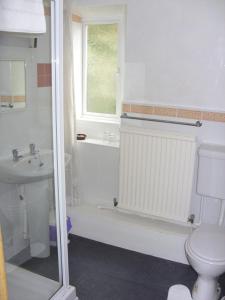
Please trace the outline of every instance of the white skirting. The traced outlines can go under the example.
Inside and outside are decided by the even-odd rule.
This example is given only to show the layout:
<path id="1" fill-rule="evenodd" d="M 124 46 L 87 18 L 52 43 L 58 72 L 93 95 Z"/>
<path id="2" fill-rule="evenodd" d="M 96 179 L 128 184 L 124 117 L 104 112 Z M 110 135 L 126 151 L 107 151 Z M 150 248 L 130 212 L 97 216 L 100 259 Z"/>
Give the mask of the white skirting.
<path id="1" fill-rule="evenodd" d="M 69 207 L 67 213 L 71 218 L 73 227 L 71 233 L 87 238 L 108 244 L 154 256 L 186 264 L 188 263 L 185 255 L 184 246 L 185 241 L 191 231 L 191 228 L 155 220 L 119 212 L 112 209 L 100 209 L 96 207 L 85 205 L 87 206 Z"/>

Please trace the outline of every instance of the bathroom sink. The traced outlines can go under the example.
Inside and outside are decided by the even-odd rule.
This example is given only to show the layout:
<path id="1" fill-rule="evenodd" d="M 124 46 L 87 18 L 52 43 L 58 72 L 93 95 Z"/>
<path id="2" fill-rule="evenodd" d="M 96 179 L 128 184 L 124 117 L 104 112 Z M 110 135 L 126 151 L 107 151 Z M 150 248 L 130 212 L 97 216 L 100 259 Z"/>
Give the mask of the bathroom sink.
<path id="1" fill-rule="evenodd" d="M 43 180 L 49 178 L 53 176 L 53 154 L 52 150 L 41 150 L 35 155 L 26 154 L 21 158 L 17 161 L 13 161 L 12 157 L 8 158 L 4 158 L 0 159 L 0 182 L 4 183 L 15 184 L 24 184 Z M 67 166 L 70 160 L 70 155 L 65 153 L 65 165 Z"/>

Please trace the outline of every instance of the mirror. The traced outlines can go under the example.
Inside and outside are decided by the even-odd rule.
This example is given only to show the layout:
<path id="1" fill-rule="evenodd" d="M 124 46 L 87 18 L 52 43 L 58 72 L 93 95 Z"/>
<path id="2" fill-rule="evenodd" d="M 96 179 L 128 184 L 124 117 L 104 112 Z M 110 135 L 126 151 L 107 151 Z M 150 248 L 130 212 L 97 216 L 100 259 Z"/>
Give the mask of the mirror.
<path id="1" fill-rule="evenodd" d="M 0 60 L 0 111 L 9 111 L 15 109 L 22 109 L 26 107 L 26 86 L 25 82 L 26 78 L 26 65 L 24 60 Z"/>

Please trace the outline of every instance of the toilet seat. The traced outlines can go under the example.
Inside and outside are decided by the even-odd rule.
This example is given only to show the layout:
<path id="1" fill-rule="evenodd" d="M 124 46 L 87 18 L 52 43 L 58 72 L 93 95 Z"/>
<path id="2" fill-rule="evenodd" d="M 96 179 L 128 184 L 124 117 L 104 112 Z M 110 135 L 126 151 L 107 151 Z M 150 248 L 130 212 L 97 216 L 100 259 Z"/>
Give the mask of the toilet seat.
<path id="1" fill-rule="evenodd" d="M 186 243 L 186 248 L 189 253 L 197 257 L 198 259 L 216 264 L 225 264 L 225 229 L 217 225 L 203 224 L 200 227 L 193 231 L 193 232 L 188 239 Z"/>

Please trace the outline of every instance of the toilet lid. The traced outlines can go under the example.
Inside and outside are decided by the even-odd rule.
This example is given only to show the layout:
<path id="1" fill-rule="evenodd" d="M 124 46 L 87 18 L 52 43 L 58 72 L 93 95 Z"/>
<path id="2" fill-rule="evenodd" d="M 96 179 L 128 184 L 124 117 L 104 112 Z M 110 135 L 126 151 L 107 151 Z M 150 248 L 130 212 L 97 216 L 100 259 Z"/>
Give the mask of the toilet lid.
<path id="1" fill-rule="evenodd" d="M 192 251 L 200 257 L 207 260 L 211 260 L 217 262 L 225 261 L 225 229 L 216 225 L 209 225 L 206 224 L 202 225 L 192 233 L 188 241 L 189 246 Z"/>

